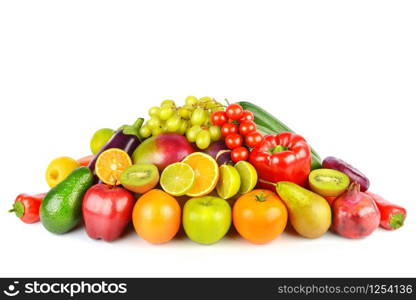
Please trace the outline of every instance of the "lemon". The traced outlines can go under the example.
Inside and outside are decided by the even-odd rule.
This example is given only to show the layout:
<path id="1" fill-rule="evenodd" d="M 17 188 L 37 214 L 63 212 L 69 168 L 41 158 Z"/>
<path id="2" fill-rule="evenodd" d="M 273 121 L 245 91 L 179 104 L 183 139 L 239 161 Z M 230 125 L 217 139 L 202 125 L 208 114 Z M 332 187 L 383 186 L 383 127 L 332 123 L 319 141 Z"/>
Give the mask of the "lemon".
<path id="1" fill-rule="evenodd" d="M 160 183 L 163 190 L 171 195 L 176 196 L 181 196 L 186 194 L 193 187 L 195 180 L 195 174 L 191 166 L 185 163 L 177 162 L 166 167 L 163 171 L 160 179 Z"/>
<path id="2" fill-rule="evenodd" d="M 241 181 L 240 176 L 236 168 L 230 165 L 223 165 L 219 168 L 220 170 L 220 178 L 217 185 L 216 189 L 217 193 L 220 197 L 224 199 L 228 199 L 236 195 L 240 189 Z"/>
<path id="3" fill-rule="evenodd" d="M 240 194 L 244 194 L 249 192 L 253 190 L 257 183 L 258 179 L 257 171 L 256 170 L 253 165 L 246 161 L 239 161 L 235 166 L 240 176 L 241 180 L 241 184 L 239 192 Z"/>

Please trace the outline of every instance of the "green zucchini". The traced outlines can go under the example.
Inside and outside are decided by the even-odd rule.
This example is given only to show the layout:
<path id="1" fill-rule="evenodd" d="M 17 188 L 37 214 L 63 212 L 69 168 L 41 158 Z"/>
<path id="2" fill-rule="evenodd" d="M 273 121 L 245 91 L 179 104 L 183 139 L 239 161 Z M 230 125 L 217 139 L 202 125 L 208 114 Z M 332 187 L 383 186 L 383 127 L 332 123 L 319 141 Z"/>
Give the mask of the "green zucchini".
<path id="1" fill-rule="evenodd" d="M 254 116 L 254 121 L 256 124 L 258 131 L 264 135 L 271 134 L 277 134 L 281 132 L 286 132 L 284 131 L 295 132 L 287 126 L 272 115 L 263 109 L 253 103 L 247 102 L 242 101 L 237 103 L 243 107 L 244 110 L 248 110 L 252 112 Z M 311 146 L 312 162 L 311 166 L 312 170 L 322 167 L 321 162 L 321 158 Z"/>

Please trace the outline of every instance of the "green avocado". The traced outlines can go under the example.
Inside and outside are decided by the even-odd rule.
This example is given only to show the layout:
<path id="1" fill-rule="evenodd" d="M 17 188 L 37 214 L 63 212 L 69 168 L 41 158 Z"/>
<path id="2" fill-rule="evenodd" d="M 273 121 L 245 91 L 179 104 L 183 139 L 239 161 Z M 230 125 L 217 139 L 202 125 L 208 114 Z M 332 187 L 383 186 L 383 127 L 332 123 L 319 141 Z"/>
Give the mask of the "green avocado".
<path id="1" fill-rule="evenodd" d="M 80 167 L 71 172 L 67 177 L 67 178 L 50 190 L 42 202 L 40 209 L 40 218 L 43 225 L 47 230 L 53 233 L 60 234 L 66 233 L 72 229 L 78 224 L 82 217 L 82 200 L 84 195 L 93 183 L 93 175 L 88 167 Z"/>

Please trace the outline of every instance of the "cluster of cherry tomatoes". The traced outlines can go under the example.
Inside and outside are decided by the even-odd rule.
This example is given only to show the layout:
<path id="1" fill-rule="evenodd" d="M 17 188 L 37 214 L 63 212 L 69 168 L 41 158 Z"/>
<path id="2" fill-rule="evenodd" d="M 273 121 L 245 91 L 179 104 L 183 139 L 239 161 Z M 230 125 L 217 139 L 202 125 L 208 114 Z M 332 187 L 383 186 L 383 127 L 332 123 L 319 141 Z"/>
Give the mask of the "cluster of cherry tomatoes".
<path id="1" fill-rule="evenodd" d="M 231 150 L 231 159 L 235 162 L 248 159 L 249 155 L 249 149 L 246 147 L 253 148 L 261 144 L 263 140 L 263 135 L 257 131 L 256 125 L 254 121 L 254 116 L 252 112 L 245 110 L 238 104 L 229 104 L 225 111 L 217 111 L 212 114 L 212 123 L 217 126 L 220 126 L 222 135 L 224 137 L 226 146 Z"/>

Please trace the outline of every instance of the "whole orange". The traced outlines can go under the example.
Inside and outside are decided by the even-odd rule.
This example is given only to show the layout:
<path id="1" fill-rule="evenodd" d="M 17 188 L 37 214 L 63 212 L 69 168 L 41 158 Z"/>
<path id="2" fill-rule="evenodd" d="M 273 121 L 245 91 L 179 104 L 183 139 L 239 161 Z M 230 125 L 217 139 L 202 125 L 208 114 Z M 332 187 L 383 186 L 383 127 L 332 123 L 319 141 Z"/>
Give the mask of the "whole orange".
<path id="1" fill-rule="evenodd" d="M 252 243 L 259 244 L 267 243 L 273 240 L 283 232 L 286 226 L 288 217 L 287 208 L 277 194 L 268 190 L 256 189 L 238 198 L 233 207 L 233 224 L 241 236 Z"/>
<path id="2" fill-rule="evenodd" d="M 176 199 L 163 191 L 158 189 L 153 189 L 141 196 L 136 203 L 133 209 L 132 219 L 135 230 L 138 235 L 145 240 L 151 243 L 158 244 L 164 243 L 170 241 L 177 233 L 180 227 L 181 215 L 181 209 Z"/>

